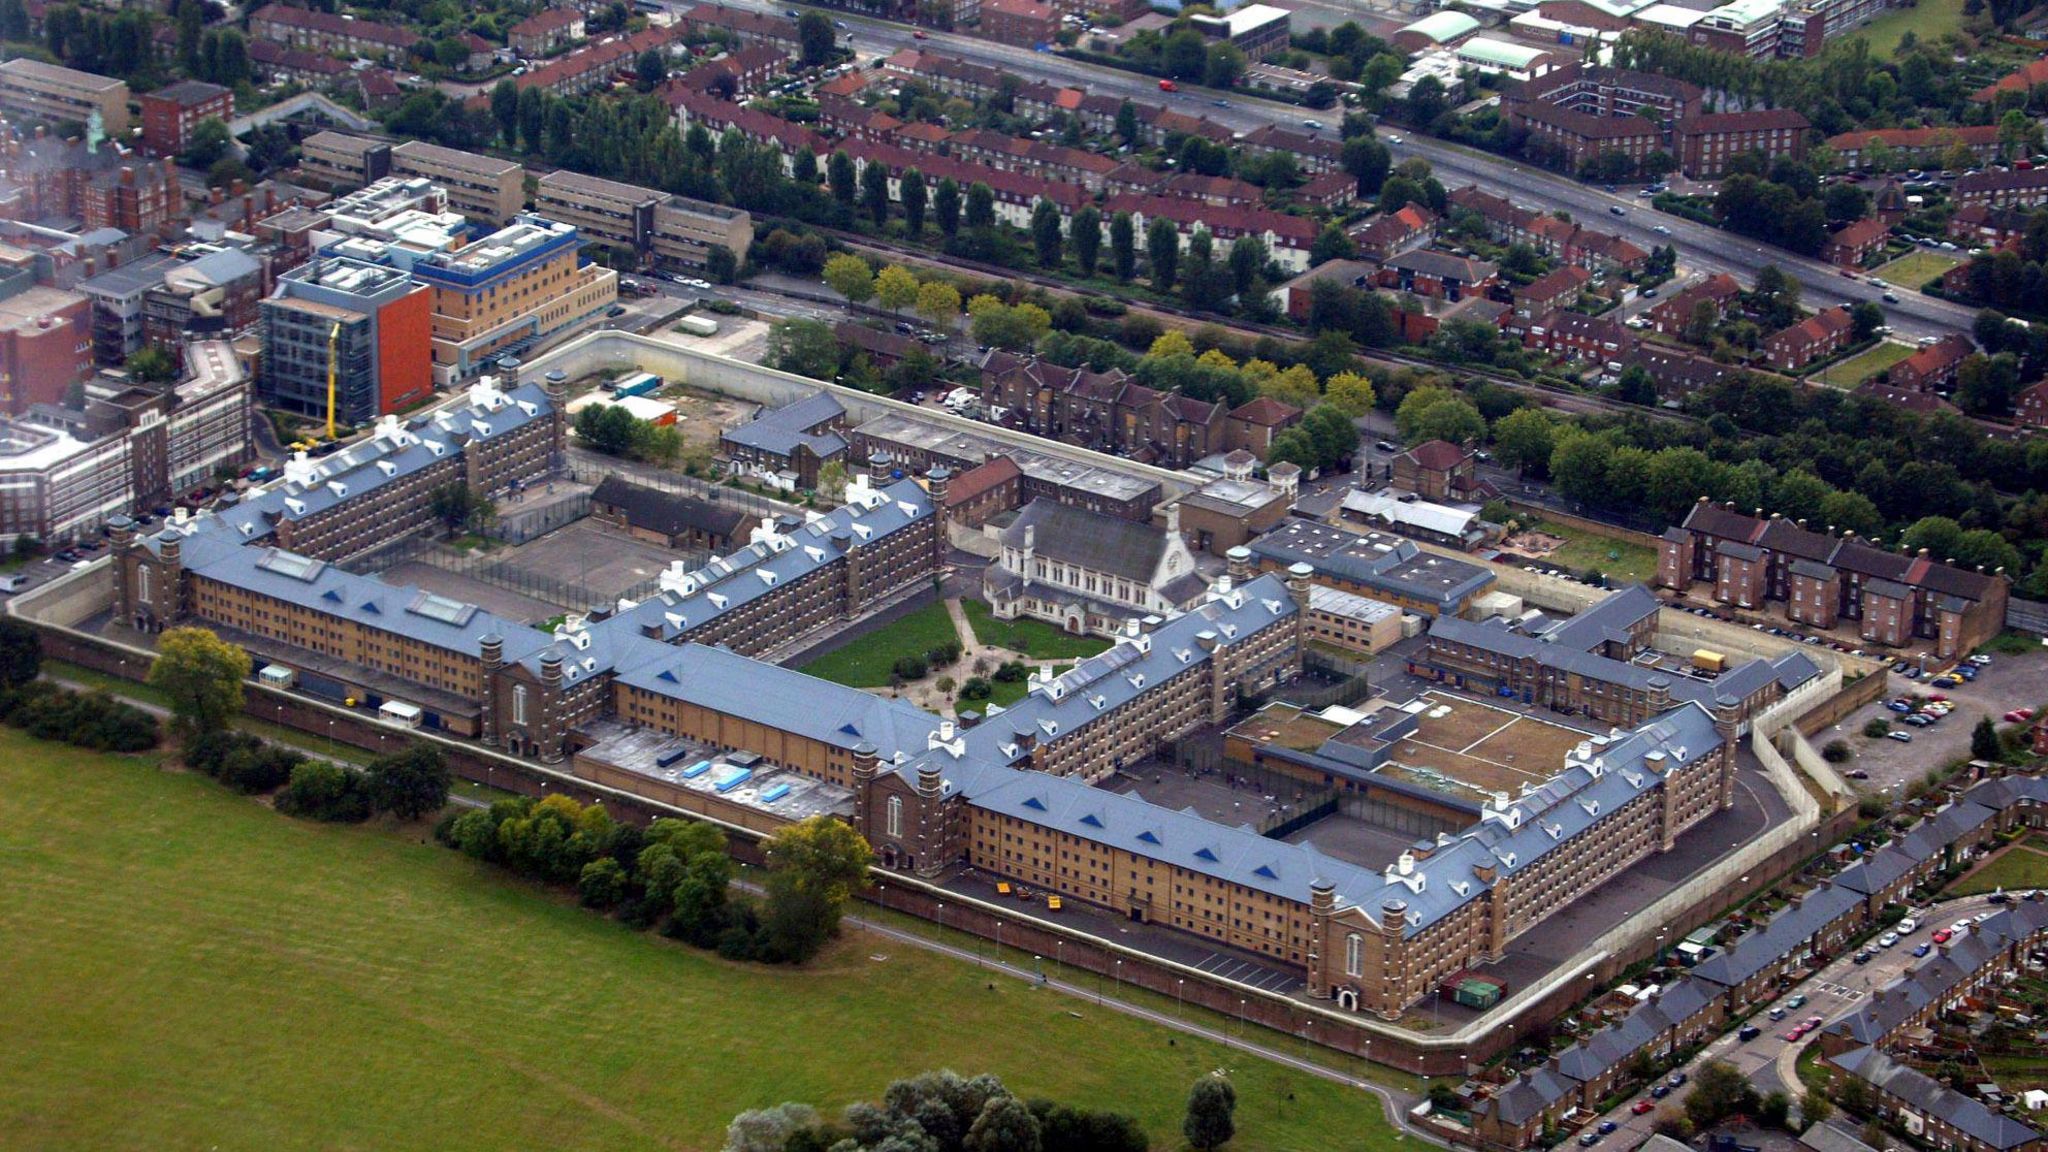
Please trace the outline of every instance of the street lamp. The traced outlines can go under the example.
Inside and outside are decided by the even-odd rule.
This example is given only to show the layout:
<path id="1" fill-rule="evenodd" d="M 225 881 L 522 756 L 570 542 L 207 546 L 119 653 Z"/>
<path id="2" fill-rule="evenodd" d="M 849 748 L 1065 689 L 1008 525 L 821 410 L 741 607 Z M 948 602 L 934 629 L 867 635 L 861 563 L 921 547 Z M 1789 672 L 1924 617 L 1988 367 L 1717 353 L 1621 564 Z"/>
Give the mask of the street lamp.
<path id="1" fill-rule="evenodd" d="M 1176 983 L 1176 1019 L 1182 1018 L 1182 1006 L 1185 980 L 1182 978 L 1177 978 Z"/>
<path id="2" fill-rule="evenodd" d="M 937 928 L 934 939 L 937 941 L 942 937 L 943 929 L 943 914 L 945 906 L 942 901 L 937 904 Z"/>
<path id="3" fill-rule="evenodd" d="M 1000 954 L 1002 945 L 1001 942 L 1001 934 L 1002 922 L 998 918 L 995 922 L 995 950 L 993 957 L 996 964 L 1001 965 L 1002 959 Z"/>

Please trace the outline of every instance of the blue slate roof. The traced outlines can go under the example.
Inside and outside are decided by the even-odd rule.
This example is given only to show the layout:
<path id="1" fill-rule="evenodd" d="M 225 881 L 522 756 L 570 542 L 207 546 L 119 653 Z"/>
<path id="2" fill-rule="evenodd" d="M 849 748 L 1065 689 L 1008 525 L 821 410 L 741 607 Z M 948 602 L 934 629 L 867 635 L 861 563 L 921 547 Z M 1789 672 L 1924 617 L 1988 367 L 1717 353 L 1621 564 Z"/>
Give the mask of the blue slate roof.
<path id="1" fill-rule="evenodd" d="M 1798 950 L 1830 923 L 1857 908 L 1862 902 L 1857 894 L 1832 885 L 1810 892 L 1798 906 L 1783 909 L 1763 928 L 1746 935 L 1734 945 L 1700 963 L 1690 971 L 1693 978 L 1729 988 L 1735 987 Z"/>
<path id="2" fill-rule="evenodd" d="M 723 441 L 786 458 L 800 445 L 807 445 L 823 460 L 845 451 L 845 440 L 833 431 L 811 434 L 807 430 L 829 421 L 844 418 L 845 410 L 835 396 L 820 391 L 777 409 L 763 411 L 755 421 L 725 430 L 721 436 Z"/>
<path id="3" fill-rule="evenodd" d="M 677 698 L 849 750 L 864 742 L 873 745 L 885 759 L 903 751 L 923 751 L 929 736 L 939 728 L 940 719 L 913 706 L 735 654 L 727 649 L 695 644 L 673 646 L 642 640 L 657 653 L 617 677 L 620 682 L 668 697 Z"/>
<path id="4" fill-rule="evenodd" d="M 1987 1107 L 1982 1102 L 1949 1089 L 1924 1074 L 1896 1062 L 1876 1047 L 1863 1047 L 1833 1058 L 1833 1063 L 1850 1074 L 1861 1077 L 1922 1116 L 1944 1121 L 1969 1137 L 1995 1149 L 2017 1148 L 2042 1138 L 2040 1132 Z"/>

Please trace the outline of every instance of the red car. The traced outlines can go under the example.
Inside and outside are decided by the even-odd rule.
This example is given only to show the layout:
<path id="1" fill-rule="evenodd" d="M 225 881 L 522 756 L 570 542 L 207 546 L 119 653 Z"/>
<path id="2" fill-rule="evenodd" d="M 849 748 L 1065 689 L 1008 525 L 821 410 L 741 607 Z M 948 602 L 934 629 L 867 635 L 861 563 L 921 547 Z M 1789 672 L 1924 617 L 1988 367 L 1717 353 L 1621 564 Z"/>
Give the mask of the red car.
<path id="1" fill-rule="evenodd" d="M 927 33 L 921 30 L 918 30 L 913 32 L 914 39 L 921 40 L 930 39 Z"/>
<path id="2" fill-rule="evenodd" d="M 1797 1042 L 1802 1039 L 1804 1035 L 1804 1031 L 1803 1027 L 1796 1027 L 1781 1037 L 1788 1042 Z"/>
<path id="3" fill-rule="evenodd" d="M 1162 79 L 1158 82 L 1158 86 L 1161 91 L 1172 92 L 1177 91 L 1177 84 L 1173 81 L 1169 79 Z"/>
<path id="4" fill-rule="evenodd" d="M 1943 944 L 1948 942 L 1953 937 L 1953 933 L 1948 929 L 1944 928 L 1933 933 L 1931 937 L 1934 944 Z"/>
<path id="5" fill-rule="evenodd" d="M 1654 1102 L 1648 1099 L 1640 1099 L 1630 1108 L 1633 1115 L 1642 1115 L 1651 1112 L 1655 1106 Z"/>

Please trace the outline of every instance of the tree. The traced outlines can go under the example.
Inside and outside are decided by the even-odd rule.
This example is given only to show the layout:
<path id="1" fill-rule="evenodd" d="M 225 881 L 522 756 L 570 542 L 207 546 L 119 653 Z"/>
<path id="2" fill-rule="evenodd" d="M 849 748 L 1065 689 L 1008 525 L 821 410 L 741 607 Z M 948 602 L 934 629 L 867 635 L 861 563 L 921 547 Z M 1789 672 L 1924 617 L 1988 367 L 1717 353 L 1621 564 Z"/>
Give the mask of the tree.
<path id="1" fill-rule="evenodd" d="M 1118 282 L 1128 282 L 1135 272 L 1135 227 L 1133 218 L 1128 211 L 1119 211 L 1111 218 L 1110 236 L 1113 272 Z"/>
<path id="2" fill-rule="evenodd" d="M 771 326 L 767 346 L 766 362 L 777 369 L 821 380 L 831 380 L 838 369 L 840 350 L 832 328 L 822 321 L 806 318 L 790 318 L 777 321 Z"/>
<path id="3" fill-rule="evenodd" d="M 179 370 L 177 360 L 167 351 L 155 345 L 147 345 L 126 359 L 124 367 L 134 377 L 148 383 L 166 383 L 176 378 Z"/>
<path id="4" fill-rule="evenodd" d="M 943 326 L 950 330 L 956 323 L 962 306 L 958 290 L 945 281 L 931 280 L 919 285 L 915 307 L 918 314 L 936 326 Z"/>
<path id="5" fill-rule="evenodd" d="M 1244 52 L 1226 41 L 1220 41 L 1210 46 L 1203 72 L 1203 80 L 1206 85 L 1217 88 L 1232 88 L 1244 74 L 1247 62 Z"/>
<path id="6" fill-rule="evenodd" d="M 907 234 L 914 240 L 922 236 L 929 200 L 927 185 L 922 173 L 915 168 L 906 170 L 899 182 L 899 192 L 904 214 Z"/>
<path id="7" fill-rule="evenodd" d="M 436 489 L 430 496 L 430 509 L 435 518 L 442 522 L 450 540 L 462 531 L 479 527 L 495 516 L 495 509 L 488 497 L 471 489 L 465 481 L 457 480 Z"/>
<path id="8" fill-rule="evenodd" d="M 916 303 L 920 284 L 915 275 L 899 265 L 887 265 L 873 280 L 874 294 L 880 305 L 892 311 L 899 311 Z M 828 277 L 830 272 L 830 267 L 828 262 Z"/>
<path id="9" fill-rule="evenodd" d="M 1115 117 L 1114 133 L 1126 146 L 1135 146 L 1139 136 L 1139 123 L 1135 106 L 1131 100 L 1126 99 L 1121 102 Z"/>
<path id="10" fill-rule="evenodd" d="M 1209 1152 L 1229 1142 L 1234 1137 L 1234 1111 L 1236 1100 L 1233 1086 L 1225 1076 L 1212 1073 L 1196 1081 L 1190 1092 L 1182 1128 L 1184 1137 L 1197 1152 Z"/>
<path id="11" fill-rule="evenodd" d="M 1972 731 L 1970 749 L 1972 759 L 1995 763 L 2003 757 L 2003 751 L 1995 725 L 1989 715 L 1982 716 Z"/>
<path id="12" fill-rule="evenodd" d="M 996 221 L 993 192 L 988 185 L 976 181 L 967 188 L 964 215 L 965 223 L 969 229 L 981 232 L 992 228 Z"/>
<path id="13" fill-rule="evenodd" d="M 1708 1060 L 1693 1076 L 1693 1087 L 1683 1104 L 1684 1113 L 1695 1129 L 1707 1129 L 1731 1114 L 1757 1112 L 1761 1102 L 1756 1090 L 1742 1073 L 1725 1060 Z"/>
<path id="14" fill-rule="evenodd" d="M 635 75 L 639 89 L 644 92 L 649 92 L 663 83 L 667 78 L 668 72 L 666 59 L 658 48 L 648 48 L 638 55 L 635 66 Z"/>
<path id="15" fill-rule="evenodd" d="M 973 336 L 979 344 L 1015 350 L 1029 350 L 1050 328 L 1050 315 L 1042 308 L 1034 304 L 1005 305 L 996 297 L 984 294 L 975 297 L 968 304 Z"/>
<path id="16" fill-rule="evenodd" d="M 1494 423 L 1493 434 L 1496 454 L 1503 465 L 1514 467 L 1523 475 L 1547 470 L 1555 442 L 1556 425 L 1551 416 L 1540 408 L 1519 408 Z"/>
<path id="17" fill-rule="evenodd" d="M 764 842 L 763 849 L 768 861 L 768 911 L 771 933 L 783 939 L 785 957 L 794 961 L 806 959 L 835 931 L 846 902 L 862 883 L 873 858 L 869 845 L 851 826 L 822 814 L 784 827 Z"/>
<path id="18" fill-rule="evenodd" d="M 1097 268 L 1102 238 L 1102 220 L 1099 212 L 1092 204 L 1085 206 L 1074 215 L 1069 226 L 1069 244 L 1080 273 L 1084 277 L 1093 276 Z"/>
<path id="19" fill-rule="evenodd" d="M 216 117 L 208 117 L 193 128 L 185 149 L 179 158 L 181 164 L 202 169 L 210 168 L 223 157 L 230 154 L 233 144 L 233 139 L 226 124 Z"/>
<path id="20" fill-rule="evenodd" d="M 854 205 L 857 191 L 857 175 L 852 159 L 843 149 L 833 152 L 827 163 L 827 178 L 833 199 L 841 205 L 849 209 Z"/>
<path id="21" fill-rule="evenodd" d="M 196 627 L 182 627 L 166 630 L 158 639 L 158 659 L 151 668 L 147 682 L 169 697 L 174 729 L 187 741 L 224 729 L 243 704 L 243 682 L 251 673 L 251 660 L 246 650 L 222 640 L 210 630 Z"/>
<path id="22" fill-rule="evenodd" d="M 819 1128 L 821 1121 L 819 1114 L 809 1105 L 798 1103 L 785 1103 L 775 1108 L 744 1111 L 736 1116 L 729 1126 L 722 1152 L 786 1152 L 794 1135 Z"/>
<path id="23" fill-rule="evenodd" d="M 1331 407 L 1352 419 L 1362 418 L 1374 407 L 1377 397 L 1373 386 L 1367 378 L 1356 373 L 1344 372 L 1329 377 L 1324 384 L 1324 397 Z"/>
<path id="24" fill-rule="evenodd" d="M 934 196 L 933 208 L 937 223 L 943 235 L 950 239 L 957 233 L 961 214 L 961 197 L 958 185 L 951 177 L 941 179 Z"/>
<path id="25" fill-rule="evenodd" d="M 1808 1127 L 1825 1122 L 1832 1113 L 1833 1104 L 1822 1091 L 1809 1090 L 1801 1094 L 1799 1101 L 1799 1108 L 1802 1124 Z"/>
<path id="26" fill-rule="evenodd" d="M 1311 247 L 1309 258 L 1312 265 L 1339 259 L 1352 259 L 1356 254 L 1355 243 L 1339 223 L 1332 222 L 1324 227 L 1318 234 Z"/>
<path id="27" fill-rule="evenodd" d="M 1867 300 L 1858 302 L 1851 308 L 1852 330 L 1852 338 L 1859 342 L 1876 337 L 1878 329 L 1884 325 L 1885 319 L 1882 309 L 1876 304 Z"/>
<path id="28" fill-rule="evenodd" d="M 876 226 L 881 227 L 887 223 L 890 203 L 888 188 L 888 174 L 883 164 L 871 162 L 862 168 L 860 176 L 861 202 Z"/>
<path id="29" fill-rule="evenodd" d="M 1041 1145 L 1040 1123 L 1028 1106 L 1011 1095 L 1004 1093 L 988 1097 L 966 1133 L 962 1146 L 966 1152 L 1039 1152 Z"/>
<path id="30" fill-rule="evenodd" d="M 1179 232 L 1174 222 L 1163 217 L 1155 217 L 1147 227 L 1147 254 L 1148 268 L 1153 288 L 1162 293 L 1171 291 L 1175 283 L 1180 249 Z"/>
<path id="31" fill-rule="evenodd" d="M 1042 269 L 1056 270 L 1060 267 L 1064 245 L 1060 210 L 1049 200 L 1041 197 L 1034 205 L 1030 225 L 1037 262 Z"/>
<path id="32" fill-rule="evenodd" d="M 836 37 L 831 19 L 824 14 L 814 10 L 806 10 L 798 21 L 798 34 L 801 62 L 804 67 L 815 67 L 828 61 L 833 55 L 836 43 Z"/>
<path id="33" fill-rule="evenodd" d="M 41 649 L 40 634 L 31 626 L 20 620 L 12 618 L 0 618 L 0 690 L 13 691 L 35 680 L 40 672 Z"/>
<path id="34" fill-rule="evenodd" d="M 823 278 L 826 284 L 855 304 L 863 303 L 876 294 L 874 274 L 865 259 L 852 253 L 842 253 L 829 258 L 823 270 Z"/>
<path id="35" fill-rule="evenodd" d="M 1357 195 L 1366 198 L 1377 196 L 1391 169 L 1391 155 L 1388 149 L 1372 135 L 1362 133 L 1345 140 L 1341 154 L 1343 169 L 1357 181 Z M 1392 209 L 1397 210 L 1404 205 L 1391 205 Z"/>
<path id="36" fill-rule="evenodd" d="M 819 468 L 816 483 L 816 490 L 822 499 L 835 504 L 843 500 L 845 491 L 849 478 L 847 467 L 843 461 L 835 459 L 826 463 Z"/>
<path id="37" fill-rule="evenodd" d="M 614 857 L 606 856 L 585 864 L 578 878 L 578 893 L 580 901 L 584 906 L 601 910 L 610 909 L 619 903 L 626 893 L 628 878 L 623 865 Z"/>
<path id="38" fill-rule="evenodd" d="M 500 142 L 507 147 L 516 147 L 518 127 L 520 90 L 512 79 L 508 77 L 494 86 L 491 92 L 491 113 L 498 126 Z"/>
<path id="39" fill-rule="evenodd" d="M 1455 391 L 1436 385 L 1425 385 L 1409 392 L 1396 409 L 1396 425 L 1404 441 L 1413 444 L 1432 439 L 1444 439 L 1456 442 L 1461 438 L 1441 434 L 1446 429 L 1469 428 L 1472 421 L 1477 421 L 1479 432 L 1475 435 L 1484 436 L 1484 418 Z M 1460 405 L 1470 413 L 1469 421 L 1463 412 L 1452 412 L 1425 423 L 1424 418 L 1434 408 Z"/>
<path id="40" fill-rule="evenodd" d="M 438 748 L 430 744 L 415 743 L 403 752 L 378 758 L 368 766 L 367 772 L 372 800 L 376 807 L 406 821 L 417 820 L 438 812 L 447 804 L 451 776 Z"/>

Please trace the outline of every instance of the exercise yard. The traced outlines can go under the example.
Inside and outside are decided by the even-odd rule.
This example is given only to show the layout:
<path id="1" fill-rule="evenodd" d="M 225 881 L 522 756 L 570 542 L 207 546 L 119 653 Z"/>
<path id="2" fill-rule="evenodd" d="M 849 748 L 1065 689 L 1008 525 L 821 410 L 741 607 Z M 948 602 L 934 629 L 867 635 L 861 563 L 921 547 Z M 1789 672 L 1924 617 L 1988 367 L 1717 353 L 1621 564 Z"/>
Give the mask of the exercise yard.
<path id="1" fill-rule="evenodd" d="M 997 1073 L 1016 1093 L 1133 1113 L 1159 1148 L 1176 1148 L 1187 1086 L 1211 1068 L 1228 1067 L 1238 1092 L 1236 1152 L 1327 1149 L 1333 1131 L 1367 1152 L 1396 1152 L 1378 1098 L 1017 982 L 856 930 L 805 970 L 739 965 L 613 923 L 430 841 L 425 826 L 329 826 L 293 821 L 194 774 L 160 770 L 154 757 L 112 757 L 40 742 L 6 729 L 0 735 L 7 804 L 0 807 L 0 843 L 10 882 L 0 916 L 8 963 L 0 1003 L 10 1042 L 0 1048 L 0 1132 L 22 1133 L 34 1148 L 164 1148 L 715 1149 L 735 1112 L 798 1099 L 831 1116 L 852 1100 L 877 1098 L 890 1080 L 934 1068 Z"/>
<path id="2" fill-rule="evenodd" d="M 1917 249 L 1879 267 L 1871 275 L 1886 282 L 1899 292 L 1918 291 L 1927 281 L 1943 275 L 1964 262 L 1961 258 L 1922 248 Z M 1901 14 L 1914 10 L 1894 10 Z"/>
<path id="3" fill-rule="evenodd" d="M 1913 346 L 1880 340 L 1876 345 L 1857 355 L 1830 365 L 1819 372 L 1813 377 L 1817 382 L 1840 389 L 1852 389 L 1866 379 L 1908 358 L 1916 350 Z"/>
<path id="4" fill-rule="evenodd" d="M 1390 762 L 1377 772 L 1449 792 L 1518 794 L 1524 785 L 1538 786 L 1562 770 L 1565 754 L 1587 734 L 1489 704 L 1431 692 L 1420 698 L 1427 706 L 1413 735 L 1393 745 Z"/>

